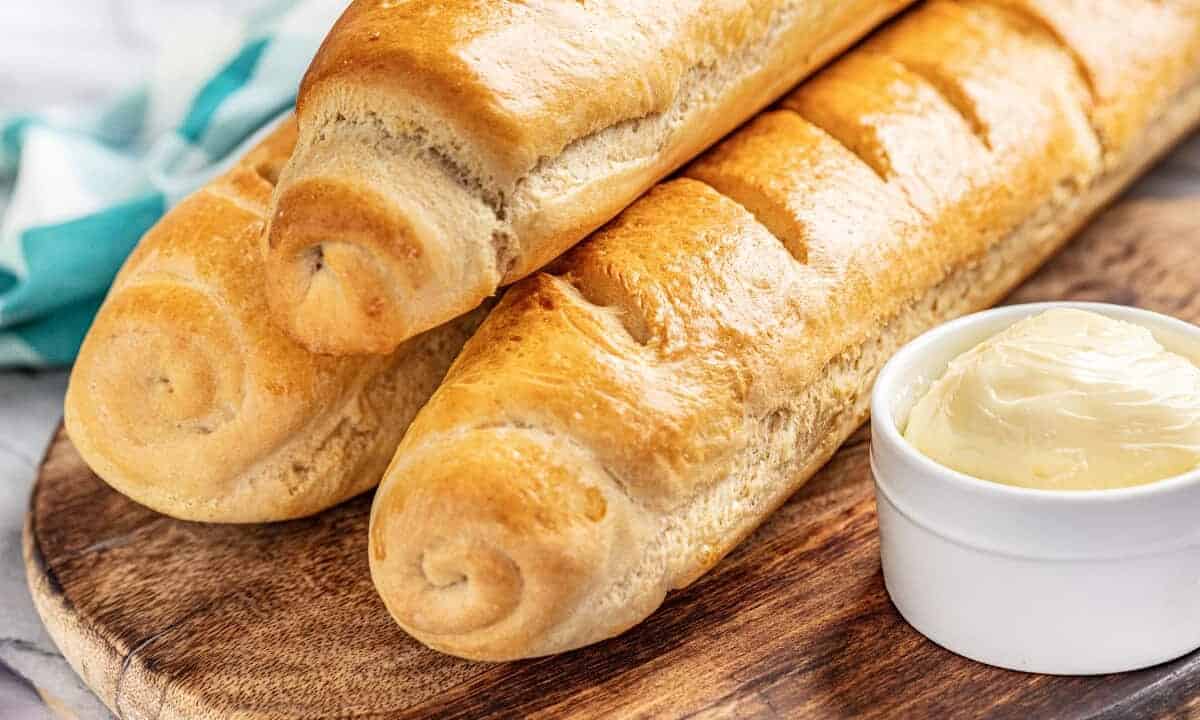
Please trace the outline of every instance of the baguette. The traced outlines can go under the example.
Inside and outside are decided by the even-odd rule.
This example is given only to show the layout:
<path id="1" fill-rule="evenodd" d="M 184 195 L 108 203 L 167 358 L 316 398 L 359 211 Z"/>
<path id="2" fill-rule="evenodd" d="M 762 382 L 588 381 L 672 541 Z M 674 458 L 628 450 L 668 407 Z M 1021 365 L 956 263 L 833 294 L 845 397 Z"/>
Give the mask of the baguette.
<path id="1" fill-rule="evenodd" d="M 472 659 L 505 660 L 565 651 L 618 634 L 650 615 L 670 589 L 683 588 L 708 570 L 816 471 L 867 416 L 869 389 L 880 366 L 905 342 L 933 325 L 996 302 L 1056 250 L 1098 209 L 1200 118 L 1200 12 L 1195 5 L 1137 0 L 995 2 L 935 0 L 909 12 L 690 166 L 681 178 L 661 185 L 548 270 L 514 285 L 464 350 L 401 444 L 374 501 L 369 535 L 372 578 L 392 615 L 407 632 L 434 649 Z"/>
<path id="2" fill-rule="evenodd" d="M 610 219 L 649 187 L 721 137 L 912 0 L 674 0 L 668 3 L 639 0 L 540 0 L 518 3 L 471 0 L 412 0 L 402 3 L 356 0 L 332 30 L 305 78 L 297 103 L 301 129 L 298 150 L 282 175 L 264 248 L 270 304 L 279 325 L 310 349 L 331 353 L 388 352 L 404 339 L 467 312 L 499 288 L 536 270 Z"/>
<path id="3" fill-rule="evenodd" d="M 182 519 L 215 522 L 255 522 L 285 520 L 314 513 L 375 486 L 410 419 L 432 392 L 478 320 L 483 310 L 407 342 L 391 356 L 319 357 L 297 345 L 270 323 L 261 284 L 262 262 L 257 249 L 275 176 L 295 144 L 296 125 L 289 120 L 225 175 L 183 201 L 150 230 L 126 262 L 84 342 L 73 371 L 65 401 L 65 423 L 73 443 L 89 466 L 113 488 L 156 511 Z"/>

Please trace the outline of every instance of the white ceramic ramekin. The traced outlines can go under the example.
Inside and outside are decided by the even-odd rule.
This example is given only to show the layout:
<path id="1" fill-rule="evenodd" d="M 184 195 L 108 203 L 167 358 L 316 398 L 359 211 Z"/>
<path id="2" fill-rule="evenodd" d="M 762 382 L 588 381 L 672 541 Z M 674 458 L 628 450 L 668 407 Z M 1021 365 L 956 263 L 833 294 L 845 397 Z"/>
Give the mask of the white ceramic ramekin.
<path id="1" fill-rule="evenodd" d="M 949 469 L 919 453 L 900 435 L 912 407 L 953 358 L 1019 320 L 1054 307 L 1076 307 L 1138 324 L 1150 330 L 1163 346 L 1200 364 L 1200 327 L 1148 311 L 1106 304 L 1063 302 L 1004 307 L 965 317 L 934 329 L 904 347 L 882 370 L 873 390 L 871 464 L 875 480 L 885 584 L 896 607 L 911 625 L 936 643 L 966 657 L 1005 668 L 1051 674 L 1095 674 L 1132 670 L 1170 660 L 1200 647 L 1200 471 L 1133 488 L 1092 491 L 1045 491 L 1013 487 L 980 480 Z"/>

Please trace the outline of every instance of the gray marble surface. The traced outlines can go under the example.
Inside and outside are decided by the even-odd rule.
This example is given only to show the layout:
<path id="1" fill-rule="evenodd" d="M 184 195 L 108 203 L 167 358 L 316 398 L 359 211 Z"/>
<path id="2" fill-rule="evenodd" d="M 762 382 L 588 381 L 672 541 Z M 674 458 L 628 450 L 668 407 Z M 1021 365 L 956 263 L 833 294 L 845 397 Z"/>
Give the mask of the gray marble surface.
<path id="1" fill-rule="evenodd" d="M 149 62 L 171 36 L 160 27 L 180 27 L 181 19 L 256 4 L 231 0 L 42 0 L 35 4 L 0 1 L 0 111 L 99 101 L 122 87 L 129 77 L 122 69 Z M 106 718 L 110 715 L 65 663 L 37 619 L 26 586 L 21 555 L 21 527 L 36 464 L 60 418 L 65 372 L 0 372 L 0 720 L 17 720 L 65 717 L 87 720 Z M 1199 135 L 1172 153 L 1132 191 L 1139 195 L 1161 197 L 1200 192 L 1200 139 Z M 86 43 L 88 73 L 80 73 L 80 61 L 64 62 L 61 56 Z"/>
<path id="2" fill-rule="evenodd" d="M 60 371 L 33 373 L 12 372 L 0 373 L 0 718 L 33 718 L 51 717 L 38 696 L 42 694 L 51 704 L 70 709 L 77 718 L 108 718 L 104 708 L 72 671 L 45 632 L 33 608 L 26 584 L 21 553 L 21 535 L 24 516 L 37 463 L 62 413 L 62 398 L 66 384 L 66 373 Z"/>

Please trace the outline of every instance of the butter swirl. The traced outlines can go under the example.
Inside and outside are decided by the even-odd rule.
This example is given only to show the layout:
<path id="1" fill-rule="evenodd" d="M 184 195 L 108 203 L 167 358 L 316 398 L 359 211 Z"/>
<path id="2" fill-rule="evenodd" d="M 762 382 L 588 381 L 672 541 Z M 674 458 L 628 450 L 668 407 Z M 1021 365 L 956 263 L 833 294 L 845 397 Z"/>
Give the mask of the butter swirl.
<path id="1" fill-rule="evenodd" d="M 1079 309 L 1055 309 L 1017 323 L 957 358 L 912 409 L 904 435 L 921 452 L 952 469 L 990 481 L 1032 488 L 1070 490 L 1119 488 L 1158 481 L 1200 467 L 1200 368 L 1184 357 L 1166 350 L 1146 328 Z"/>

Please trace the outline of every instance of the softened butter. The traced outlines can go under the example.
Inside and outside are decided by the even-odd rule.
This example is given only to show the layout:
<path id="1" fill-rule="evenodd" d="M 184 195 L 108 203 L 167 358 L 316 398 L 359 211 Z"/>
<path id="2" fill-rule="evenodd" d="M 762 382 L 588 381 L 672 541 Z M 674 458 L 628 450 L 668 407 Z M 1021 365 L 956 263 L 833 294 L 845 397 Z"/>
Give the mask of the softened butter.
<path id="1" fill-rule="evenodd" d="M 1055 309 L 1019 322 L 955 359 L 910 412 L 904 436 L 921 452 L 941 464 L 974 477 L 1010 485 L 1053 490 L 1109 489 L 1146 484 L 1200 467 L 1200 370 L 1188 359 L 1165 350 L 1146 328 L 1077 309 Z"/>

